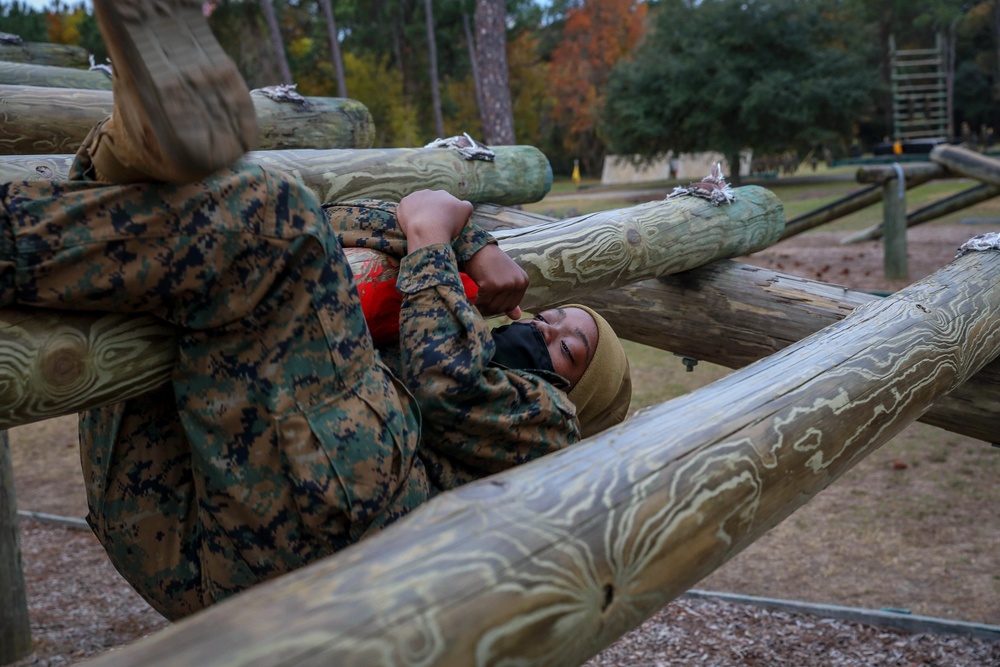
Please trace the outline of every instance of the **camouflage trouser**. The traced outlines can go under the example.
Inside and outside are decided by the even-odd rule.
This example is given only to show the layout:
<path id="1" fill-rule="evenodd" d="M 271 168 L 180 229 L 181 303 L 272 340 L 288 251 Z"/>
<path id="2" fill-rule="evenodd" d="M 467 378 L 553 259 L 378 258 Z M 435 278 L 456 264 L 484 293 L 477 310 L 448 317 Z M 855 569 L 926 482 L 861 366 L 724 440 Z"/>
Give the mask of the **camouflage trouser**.
<path id="1" fill-rule="evenodd" d="M 312 194 L 291 179 L 248 165 L 193 184 L 106 186 L 84 180 L 79 161 L 72 181 L 7 183 L 0 186 L 0 305 L 17 304 L 52 308 L 153 314 L 177 326 L 179 351 L 172 383 L 143 397 L 90 412 L 81 420 L 81 454 L 90 508 L 89 521 L 119 571 L 160 613 L 175 619 L 249 586 L 330 554 L 411 509 L 431 495 L 417 452 L 420 419 L 408 393 L 382 365 L 372 347 L 347 262 Z"/>

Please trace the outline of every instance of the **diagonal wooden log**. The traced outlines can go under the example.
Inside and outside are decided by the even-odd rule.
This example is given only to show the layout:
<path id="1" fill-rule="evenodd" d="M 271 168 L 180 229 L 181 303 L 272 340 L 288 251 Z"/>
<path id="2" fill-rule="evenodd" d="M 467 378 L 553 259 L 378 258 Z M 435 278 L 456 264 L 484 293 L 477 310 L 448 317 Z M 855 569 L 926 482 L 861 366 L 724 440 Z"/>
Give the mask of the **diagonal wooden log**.
<path id="1" fill-rule="evenodd" d="M 265 165 L 298 178 L 325 203 L 362 198 L 379 198 L 397 201 L 410 192 L 424 188 L 445 190 L 458 197 L 475 203 L 488 202 L 503 205 L 517 205 L 541 200 L 551 187 L 552 173 L 547 158 L 533 146 L 499 146 L 493 148 L 497 159 L 493 162 L 464 160 L 455 150 L 443 148 L 353 149 L 258 151 L 248 153 L 243 159 L 248 163 Z M 24 180 L 66 180 L 73 159 L 71 155 L 0 156 L 0 183 Z"/>
<path id="2" fill-rule="evenodd" d="M 601 312 L 625 339 L 730 368 L 739 368 L 772 354 L 844 318 L 857 307 L 880 298 L 871 294 L 741 263 L 725 260 L 680 274 L 585 296 L 581 301 Z M 917 420 L 968 437 L 995 443 L 1000 442 L 1000 359 L 993 361 L 960 386 L 938 400 Z"/>
<path id="3" fill-rule="evenodd" d="M 671 402 L 641 411 L 629 421 L 562 452 L 441 495 L 387 530 L 337 555 L 235 597 L 125 649 L 93 661 L 94 667 L 125 665 L 485 665 L 577 665 L 644 620 L 769 530 L 924 412 L 936 400 L 965 381 L 1000 352 L 1000 250 L 968 253 L 937 273 L 889 297 L 862 306 L 840 322 L 726 378 Z"/>
<path id="4" fill-rule="evenodd" d="M 110 77 L 102 71 L 26 63 L 0 62 L 0 84 L 65 88 L 73 88 L 110 91 L 112 87 Z"/>
<path id="5" fill-rule="evenodd" d="M 597 216 L 585 216 L 518 231 L 515 240 L 500 239 L 502 247 L 533 276 L 526 304 L 540 305 L 573 299 L 593 291 L 671 272 L 686 270 L 724 257 L 740 255 L 765 246 L 777 237 L 783 221 L 781 204 L 774 195 L 760 188 L 740 188 L 738 206 L 716 207 L 696 198 L 663 201 Z M 0 429 L 78 411 L 149 391 L 167 380 L 175 352 L 172 331 L 153 318 L 56 312 L 33 309 L 0 309 L 0 403 L 6 407 L 0 415 Z M 588 239 L 601 253 L 588 252 L 580 246 Z M 365 254 L 351 254 L 352 262 L 366 262 Z M 572 281 L 565 276 L 570 269 L 579 273 Z"/>
<path id="6" fill-rule="evenodd" d="M 111 114 L 113 103 L 111 91 L 0 84 L 0 155 L 62 154 L 75 152 L 93 126 Z M 257 90 L 251 94 L 259 126 L 259 150 L 314 149 L 345 149 L 370 148 L 374 139 L 374 124 L 368 109 L 358 101 L 346 98 L 310 97 L 297 101 L 278 101 Z"/>
<path id="7" fill-rule="evenodd" d="M 79 46 L 40 42 L 8 41 L 3 39 L 0 43 L 0 61 L 64 67 L 74 67 L 85 68 L 89 67 L 89 55 L 86 49 Z"/>
<path id="8" fill-rule="evenodd" d="M 949 214 L 975 205 L 1000 195 L 1000 186 L 984 184 L 979 184 L 938 201 L 932 203 L 908 213 L 906 217 L 906 224 L 908 228 L 934 220 Z M 884 234 L 883 224 L 879 223 L 867 229 L 850 235 L 844 238 L 841 243 L 845 245 L 881 238 Z"/>

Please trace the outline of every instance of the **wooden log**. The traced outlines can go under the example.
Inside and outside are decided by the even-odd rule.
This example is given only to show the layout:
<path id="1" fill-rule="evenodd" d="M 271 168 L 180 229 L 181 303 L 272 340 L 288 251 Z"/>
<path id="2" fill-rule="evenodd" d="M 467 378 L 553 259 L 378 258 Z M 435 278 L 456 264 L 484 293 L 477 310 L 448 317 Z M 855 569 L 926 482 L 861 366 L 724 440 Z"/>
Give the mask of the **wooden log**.
<path id="1" fill-rule="evenodd" d="M 175 331 L 154 318 L 119 315 L 95 315 L 45 311 L 38 309 L 2 309 L 0 313 L 0 402 L 5 408 L 0 414 L 0 428 L 37 421 L 59 415 L 70 414 L 147 392 L 169 380 L 176 352 Z"/>
<path id="2" fill-rule="evenodd" d="M 6 429 L 0 432 L 0 589 L 3 601 L 0 605 L 0 665 L 10 664 L 30 654 L 34 648 L 31 637 L 25 582 L 23 575 L 13 478 L 12 462 Z"/>
<path id="3" fill-rule="evenodd" d="M 624 339 L 731 368 L 740 368 L 770 355 L 846 317 L 854 308 L 879 298 L 871 294 L 726 259 L 685 273 L 589 295 L 580 300 L 603 314 Z M 934 403 L 918 420 L 964 436 L 991 442 L 1000 441 L 997 422 L 1000 411 L 1000 359 L 992 361 L 968 381 Z"/>
<path id="4" fill-rule="evenodd" d="M 547 158 L 533 146 L 495 146 L 496 161 L 465 160 L 453 149 L 429 148 L 256 151 L 247 154 L 243 159 L 252 164 L 261 164 L 296 177 L 316 193 L 322 203 L 373 197 L 397 201 L 410 192 L 425 188 L 445 190 L 458 197 L 475 203 L 488 202 L 503 205 L 517 205 L 541 200 L 551 187 L 552 173 Z M 69 155 L 31 155 L 27 156 L 0 156 L 0 182 L 27 180 L 66 180 L 73 157 Z"/>
<path id="5" fill-rule="evenodd" d="M 783 206 L 775 195 L 759 186 L 738 188 L 735 203 L 718 207 L 705 200 L 693 197 L 656 201 L 627 208 L 590 214 L 519 229 L 507 229 L 493 232 L 502 247 L 528 274 L 531 286 L 523 302 L 525 308 L 539 310 L 552 305 L 577 299 L 586 294 L 691 269 L 721 259 L 745 255 L 768 247 L 778 240 L 784 225 Z"/>
<path id="6" fill-rule="evenodd" d="M 112 92 L 104 90 L 57 89 L 34 86 L 0 85 L 0 155 L 49 155 L 75 152 L 95 124 L 110 115 L 113 107 Z M 259 125 L 260 150 L 358 148 L 369 148 L 374 138 L 374 123 L 366 107 L 355 99 L 306 97 L 300 102 L 274 100 L 259 90 L 251 94 Z"/>
<path id="7" fill-rule="evenodd" d="M 775 196 L 759 187 L 739 188 L 737 204 L 720 208 L 696 198 L 662 201 L 597 216 L 584 216 L 519 231 L 513 239 L 499 238 L 502 247 L 528 272 L 533 281 L 524 307 L 567 301 L 594 291 L 691 268 L 724 257 L 742 255 L 775 240 L 782 226 L 781 205 Z M 167 381 L 175 352 L 172 330 L 151 318 L 131 318 L 121 315 L 72 314 L 34 309 L 0 309 L 0 401 L 9 408 L 0 414 L 0 429 L 79 411 L 143 393 Z M 355 252 L 350 255 L 353 267 L 367 261 L 368 255 Z M 584 248 L 588 239 L 597 253 Z"/>
<path id="8" fill-rule="evenodd" d="M 1000 187 L 986 184 L 979 184 L 963 191 L 927 205 L 907 214 L 906 222 L 907 228 L 931 221 L 952 213 L 978 204 L 1000 195 Z M 846 245 L 881 238 L 884 233 L 882 222 L 869 228 L 845 237 L 840 243 Z"/>
<path id="9" fill-rule="evenodd" d="M 1000 251 L 966 254 L 937 273 L 889 297 L 866 305 L 819 333 L 722 380 L 667 403 L 641 411 L 629 421 L 559 453 L 441 495 L 385 531 L 334 556 L 235 597 L 121 651 L 106 654 L 92 663 L 96 667 L 124 665 L 463 665 L 579 665 L 741 551 L 919 416 L 935 401 L 1000 354 Z"/>
<path id="10" fill-rule="evenodd" d="M 941 144 L 933 148 L 930 154 L 931 160 L 945 168 L 963 176 L 969 177 L 996 186 L 1000 186 L 1000 160 L 976 152 L 959 146 Z"/>
<path id="11" fill-rule="evenodd" d="M 85 68 L 89 67 L 89 55 L 86 49 L 79 46 L 48 43 L 19 41 L 15 43 L 4 40 L 0 42 L 0 61 L 52 66 Z"/>
<path id="12" fill-rule="evenodd" d="M 920 183 L 954 176 L 946 168 L 933 162 L 907 162 L 888 165 L 872 165 L 859 167 L 856 173 L 856 179 L 858 183 L 882 185 L 889 180 L 898 178 L 901 170 L 907 182 L 915 180 Z"/>
<path id="13" fill-rule="evenodd" d="M 855 308 L 878 298 L 873 294 L 732 261 L 721 260 L 689 271 L 583 296 L 579 300 L 603 313 L 624 339 L 735 369 L 770 355 L 843 318 Z M 1000 439 L 996 426 L 1000 408 L 1000 359 L 993 361 L 971 379 L 935 403 L 918 421 L 991 443 Z M 476 223 L 487 230 L 514 229 L 537 225 L 552 218 L 516 209 L 481 204 L 476 207 Z"/>
<path id="14" fill-rule="evenodd" d="M 102 71 L 45 65 L 38 65 L 26 63 L 0 62 L 0 85 L 36 86 L 78 89 L 103 90 L 110 91 L 112 86 L 110 77 Z"/>

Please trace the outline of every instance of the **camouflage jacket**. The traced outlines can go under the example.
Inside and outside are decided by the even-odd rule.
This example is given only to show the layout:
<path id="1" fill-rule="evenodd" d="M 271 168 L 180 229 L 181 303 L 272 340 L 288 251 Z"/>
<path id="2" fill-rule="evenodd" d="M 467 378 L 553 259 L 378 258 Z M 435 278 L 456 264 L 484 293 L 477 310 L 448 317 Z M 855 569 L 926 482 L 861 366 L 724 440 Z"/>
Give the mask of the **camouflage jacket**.
<path id="1" fill-rule="evenodd" d="M 399 344 L 379 349 L 384 361 L 399 376 L 416 399 L 423 420 L 419 454 L 435 487 L 443 491 L 540 457 L 576 442 L 580 436 L 574 407 L 565 394 L 543 379 L 530 373 L 490 366 L 494 348 L 490 327 L 467 298 L 459 277 L 459 265 L 493 239 L 476 226 L 469 223 L 451 247 L 439 243 L 406 256 L 405 239 L 395 220 L 395 204 L 375 200 L 326 206 L 325 210 L 343 246 L 375 249 L 401 260 L 397 287 L 403 295 Z"/>

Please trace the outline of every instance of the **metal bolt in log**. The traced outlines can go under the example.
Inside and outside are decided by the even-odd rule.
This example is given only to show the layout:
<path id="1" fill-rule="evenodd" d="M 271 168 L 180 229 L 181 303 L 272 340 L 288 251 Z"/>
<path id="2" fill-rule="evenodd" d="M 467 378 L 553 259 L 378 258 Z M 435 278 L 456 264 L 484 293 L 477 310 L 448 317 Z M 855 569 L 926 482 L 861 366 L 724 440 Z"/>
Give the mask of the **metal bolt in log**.
<path id="1" fill-rule="evenodd" d="M 443 494 L 387 530 L 336 555 L 223 602 L 144 641 L 96 660 L 93 667 L 124 665 L 405 665 L 577 665 L 640 623 L 780 522 L 1000 353 L 1000 250 L 968 253 L 935 274 L 887 298 L 864 305 L 842 321 L 743 370 L 673 401 L 642 411 L 627 422 L 557 454 Z"/>
<path id="2" fill-rule="evenodd" d="M 0 114 L 4 118 L 0 128 L 0 155 L 55 155 L 75 152 L 94 125 L 112 113 L 113 101 L 111 91 L 44 87 L 21 85 L 0 85 Z M 258 121 L 260 150 L 311 149 L 353 149 L 370 148 L 374 138 L 374 123 L 368 109 L 358 101 L 342 98 L 305 97 L 298 101 L 277 101 L 258 90 L 252 92 L 251 97 Z"/>

